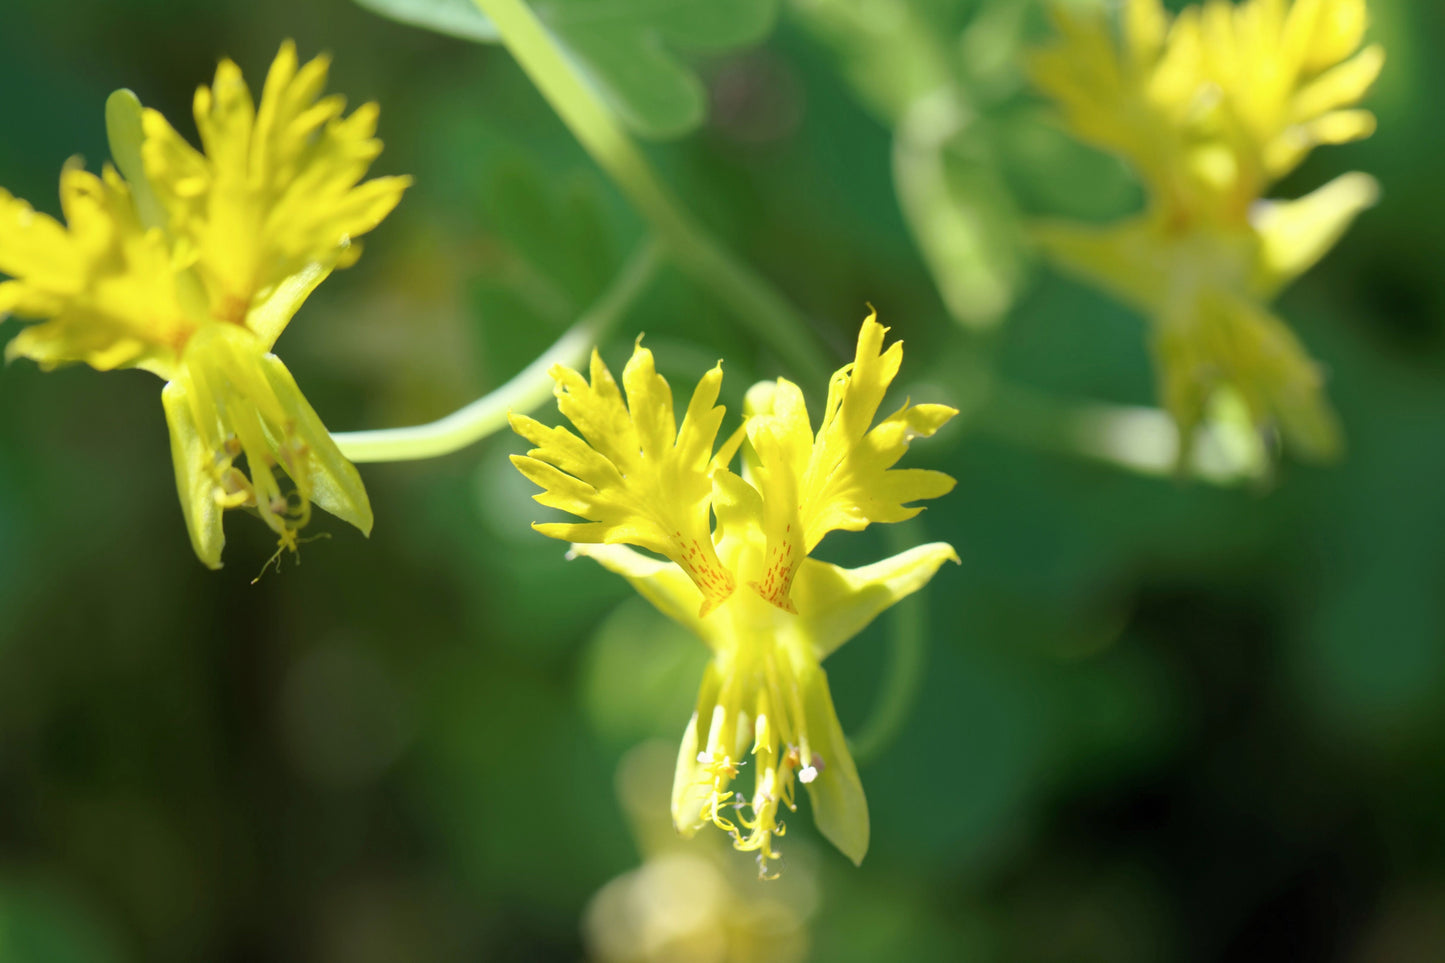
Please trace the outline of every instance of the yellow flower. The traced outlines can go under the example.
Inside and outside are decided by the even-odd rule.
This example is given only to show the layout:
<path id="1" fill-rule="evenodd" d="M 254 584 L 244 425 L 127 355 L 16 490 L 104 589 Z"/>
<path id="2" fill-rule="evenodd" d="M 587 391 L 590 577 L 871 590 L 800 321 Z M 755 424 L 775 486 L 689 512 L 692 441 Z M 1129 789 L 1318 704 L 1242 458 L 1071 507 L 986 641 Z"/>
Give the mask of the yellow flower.
<path id="1" fill-rule="evenodd" d="M 360 182 L 382 145 L 374 137 L 378 108 L 370 103 L 345 116 L 343 98 L 321 95 L 329 65 L 324 56 L 299 67 L 294 45 L 287 41 L 273 63 L 257 106 L 234 63 L 222 60 L 212 86 L 197 89 L 193 110 L 205 152 L 193 150 L 156 110 L 143 110 L 130 91 L 116 91 L 107 104 L 107 124 L 114 164 L 95 176 L 72 161 L 61 174 L 63 225 L 0 190 L 0 271 L 13 278 L 0 284 L 0 312 L 34 322 L 8 343 L 6 358 L 29 357 L 46 369 L 81 361 L 101 370 L 138 366 L 167 380 L 163 393 L 179 492 L 194 550 L 205 564 L 218 568 L 224 540 L 221 517 L 227 507 L 252 509 L 277 533 L 282 550 L 295 550 L 314 503 L 368 533 L 373 517 L 359 474 L 343 456 L 271 347 L 307 296 L 334 269 L 352 264 L 360 252 L 353 239 L 375 227 L 395 206 L 410 179 L 391 176 Z"/>
<path id="2" fill-rule="evenodd" d="M 720 364 L 702 378 L 678 428 L 670 389 L 639 342 L 622 376 L 627 399 L 594 351 L 590 383 L 575 371 L 553 368 L 559 407 L 581 434 L 513 415 L 512 428 L 537 447 L 512 459 L 521 472 L 544 489 L 535 500 L 586 520 L 533 526 L 627 578 L 657 609 L 695 632 L 714 652 L 678 757 L 672 805 L 675 827 L 687 836 L 710 823 L 731 835 L 737 849 L 756 853 L 762 875 L 777 856 L 775 840 L 784 833 L 781 809 L 795 810 L 796 783 L 806 786 L 818 827 L 844 854 L 859 863 L 868 849 L 869 825 L 863 790 L 835 713 L 821 662 L 891 604 L 922 587 L 954 552 L 944 543 L 927 544 L 861 569 L 845 569 L 808 557 L 827 532 L 909 519 L 922 509 L 909 503 L 946 494 L 954 480 L 936 471 L 894 468 L 913 437 L 933 435 L 956 411 L 940 404 L 907 405 L 873 426 L 877 410 L 902 361 L 901 342 L 882 350 L 885 329 L 870 315 L 860 331 L 855 360 L 834 374 L 820 428 L 814 434 L 799 387 L 785 380 L 757 385 L 748 394 L 745 424 L 713 454 L 724 410 L 715 404 L 721 381 Z M 733 787 L 750 755 L 753 768 L 751 796 Z M 749 443 L 742 476 L 727 468 L 745 439 Z M 662 555 L 667 561 L 632 550 L 628 544 Z"/>
<path id="3" fill-rule="evenodd" d="M 1286 284 L 1323 257 L 1361 211 L 1373 204 L 1379 189 L 1366 174 L 1348 174 L 1298 201 L 1265 201 L 1268 188 L 1296 168 L 1314 146 L 1354 141 L 1373 133 L 1374 117 L 1352 106 L 1366 94 L 1384 64 L 1378 45 L 1361 48 L 1366 22 L 1364 0 L 1210 0 L 1171 19 L 1159 0 L 1125 0 L 1118 38 L 1103 13 L 1077 14 L 1054 8 L 1061 40 L 1030 60 L 1035 83 L 1056 100 L 1075 135 L 1121 155 L 1136 168 L 1149 194 L 1143 214 L 1106 229 L 1046 224 L 1036 235 L 1047 252 L 1067 267 L 1091 278 L 1151 318 L 1163 401 L 1179 424 L 1185 445 L 1218 390 L 1237 393 L 1259 428 L 1276 428 L 1307 456 L 1327 457 L 1338 449 L 1338 431 L 1322 391 L 1322 376 L 1292 333 L 1266 306 Z"/>
<path id="4" fill-rule="evenodd" d="M 682 840 L 673 829 L 667 798 L 673 767 L 672 750 L 664 743 L 652 739 L 627 752 L 615 773 L 618 798 L 642 857 L 641 865 L 611 880 L 594 894 L 583 913 L 582 930 L 588 960 L 606 963 L 797 963 L 810 958 L 809 921 L 817 912 L 819 883 L 811 848 L 791 849 L 788 876 L 769 888 L 758 887 L 748 876 L 746 865 L 729 858 L 722 839 Z"/>

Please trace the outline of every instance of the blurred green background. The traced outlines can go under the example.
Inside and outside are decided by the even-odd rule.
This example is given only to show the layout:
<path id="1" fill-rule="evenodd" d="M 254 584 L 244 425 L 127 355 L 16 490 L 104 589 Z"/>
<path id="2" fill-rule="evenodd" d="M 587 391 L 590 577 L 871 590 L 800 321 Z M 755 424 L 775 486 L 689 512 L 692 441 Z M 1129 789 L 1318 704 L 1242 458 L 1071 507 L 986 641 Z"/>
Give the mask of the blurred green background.
<path id="1" fill-rule="evenodd" d="M 1445 306 L 1444 127 L 1445 7 L 1416 0 L 1371 0 L 1372 34 L 1388 51 L 1372 140 L 1318 153 L 1277 192 L 1292 197 L 1352 168 L 1378 176 L 1384 198 L 1279 305 L 1328 372 L 1350 451 L 1336 467 L 1282 466 L 1271 484 L 1224 488 L 1145 477 L 1021 444 L 969 414 L 993 371 L 1044 392 L 1118 403 L 1151 404 L 1152 380 L 1139 317 L 1023 254 L 1018 216 L 1115 217 L 1140 201 L 1120 164 L 1069 142 L 1019 77 L 1018 45 L 1044 36 L 1044 18 L 1025 0 L 789 0 L 761 45 L 693 59 L 711 104 L 701 130 L 648 147 L 665 178 L 710 227 L 795 301 L 840 364 L 869 302 L 909 347 L 899 396 L 958 404 L 966 415 L 908 459 L 958 477 L 956 492 L 930 506 L 914 535 L 952 541 L 962 558 L 927 591 L 923 680 L 899 738 L 860 767 L 873 815 L 873 846 L 861 870 L 820 842 L 805 811 L 790 822 L 783 882 L 756 884 L 747 856 L 673 845 L 664 826 L 669 757 L 690 711 L 705 654 L 613 577 L 530 531 L 532 487 L 506 464 L 510 435 L 435 461 L 362 468 L 379 521 L 369 541 L 327 518 L 301 564 L 249 584 L 274 547 L 264 526 L 235 515 L 223 572 L 209 573 L 191 555 L 177 502 L 156 382 L 149 374 L 5 367 L 0 385 L 0 961 L 779 960 L 1445 960 Z M 336 56 L 331 90 L 382 103 L 380 173 L 414 173 L 417 182 L 353 269 L 334 275 L 297 317 L 277 349 L 334 431 L 433 419 L 500 384 L 550 343 L 605 287 L 643 229 L 503 51 L 392 24 L 345 0 L 6 0 L 0 7 L 0 185 L 55 214 L 59 167 L 72 154 L 103 162 L 105 95 L 126 85 L 192 137 L 190 95 L 229 54 L 257 87 L 281 39 Z M 680 393 L 721 356 L 730 413 L 752 380 L 789 373 L 706 292 L 669 270 L 630 312 L 602 353 L 617 369 L 641 330 Z M 968 223 L 948 271 L 921 255 L 894 182 L 920 157 L 938 161 Z M 844 728 L 857 731 L 874 707 L 891 660 L 886 618 L 827 663 Z M 952 125 L 938 145 L 914 108 L 940 76 L 954 86 Z M 891 543 L 873 531 L 824 543 L 822 557 L 851 564 L 879 557 Z"/>

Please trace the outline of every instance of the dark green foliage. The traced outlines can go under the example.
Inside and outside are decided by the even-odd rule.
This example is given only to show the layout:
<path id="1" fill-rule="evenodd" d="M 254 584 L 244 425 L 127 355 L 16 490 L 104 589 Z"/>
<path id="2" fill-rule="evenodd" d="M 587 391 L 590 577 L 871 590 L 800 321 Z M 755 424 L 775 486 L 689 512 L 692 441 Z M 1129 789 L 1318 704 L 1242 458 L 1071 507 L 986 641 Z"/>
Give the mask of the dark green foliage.
<path id="1" fill-rule="evenodd" d="M 1285 465 L 1268 491 L 1153 480 L 1013 445 L 959 422 L 906 458 L 959 479 L 918 521 L 961 554 L 926 593 L 929 641 L 923 686 L 899 741 L 860 770 L 873 814 L 873 846 L 860 871 L 820 845 L 813 955 L 820 961 L 1432 960 L 1445 957 L 1445 392 L 1445 193 L 1440 180 L 1445 24 L 1434 3 L 1371 0 L 1375 34 L 1389 51 L 1373 140 L 1317 153 L 1281 190 L 1292 196 L 1355 168 L 1380 177 L 1384 199 L 1279 306 L 1323 364 L 1349 440 L 1346 460 L 1331 469 Z M 527 528 L 543 511 L 505 458 L 524 444 L 506 436 L 436 461 L 362 468 L 378 521 L 369 541 L 342 526 L 252 587 L 273 540 L 232 518 L 225 570 L 207 573 L 190 552 L 176 499 L 156 379 L 13 363 L 0 379 L 0 961 L 572 961 L 584 956 L 578 921 L 591 894 L 640 859 L 612 780 L 624 752 L 652 735 L 677 744 L 704 655 L 658 619 L 623 582 Z M 301 311 L 278 348 L 323 419 L 335 430 L 414 423 L 442 415 L 507 380 L 584 310 L 641 237 L 641 226 L 502 51 L 403 28 L 343 0 L 65 0 L 0 2 L 0 183 L 54 213 L 58 169 L 71 152 L 102 163 L 105 95 L 127 85 L 189 133 L 188 98 L 226 52 L 257 82 L 282 38 L 335 55 L 334 90 L 382 104 L 380 173 L 415 173 L 418 182 L 354 267 L 333 277 Z M 870 300 L 907 347 L 902 396 L 964 404 L 985 387 L 979 355 L 1014 381 L 1064 395 L 1143 405 L 1154 396 L 1140 319 L 1042 266 L 1017 275 L 1012 307 L 984 344 L 951 317 L 897 207 L 891 116 L 861 92 L 844 49 L 792 15 L 764 43 L 773 4 L 719 4 L 748 14 L 701 73 L 726 110 L 701 127 L 701 86 L 673 55 L 697 47 L 703 20 L 666 35 L 656 107 L 634 104 L 646 128 L 694 136 L 650 150 L 664 178 L 715 232 L 795 301 L 840 362 Z M 990 163 L 1018 211 L 1107 220 L 1138 204 L 1127 176 L 1046 127 L 1028 93 L 994 75 L 975 104 L 990 147 L 961 160 Z M 616 370 L 642 331 L 678 392 L 722 356 L 731 430 L 743 389 L 786 372 L 703 290 L 667 271 L 601 350 Z M 827 663 L 844 728 L 856 732 L 869 716 L 888 657 L 886 619 Z M 949 56 L 981 4 L 912 6 Z M 833 534 L 818 554 L 851 565 L 879 557 L 883 538 Z M 788 844 L 806 852 L 812 831 L 805 812 L 789 824 Z"/>

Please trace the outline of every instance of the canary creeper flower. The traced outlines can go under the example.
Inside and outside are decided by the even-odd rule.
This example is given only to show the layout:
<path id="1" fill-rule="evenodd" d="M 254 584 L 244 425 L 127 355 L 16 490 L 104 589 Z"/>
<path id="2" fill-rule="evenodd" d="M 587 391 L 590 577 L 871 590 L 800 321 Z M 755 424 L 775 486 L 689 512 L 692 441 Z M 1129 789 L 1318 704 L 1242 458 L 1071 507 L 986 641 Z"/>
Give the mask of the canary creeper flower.
<path id="1" fill-rule="evenodd" d="M 820 426 L 815 433 L 799 387 L 783 379 L 755 386 L 747 395 L 744 425 L 713 452 L 725 409 L 716 405 L 722 375 L 720 363 L 698 383 L 678 427 L 670 389 L 639 340 L 622 376 L 626 397 L 594 350 L 589 379 L 560 365 L 552 369 L 559 407 L 578 433 L 513 414 L 512 428 L 535 447 L 511 461 L 542 490 L 535 500 L 585 519 L 576 523 L 540 523 L 533 526 L 624 577 L 654 606 L 701 638 L 714 653 L 679 751 L 672 801 L 673 824 L 687 837 L 709 824 L 729 834 L 736 849 L 755 853 L 762 876 L 769 876 L 785 826 L 781 812 L 796 810 L 797 783 L 805 786 L 819 830 L 856 864 L 867 853 L 869 824 L 864 792 L 836 715 L 821 662 L 890 605 L 924 586 L 944 561 L 958 558 L 946 543 L 923 545 L 867 567 L 846 569 L 809 557 L 826 533 L 909 519 L 923 509 L 911 503 L 945 495 L 954 481 L 938 471 L 894 468 L 913 438 L 935 433 L 956 411 L 940 404 L 905 405 L 875 425 L 874 418 L 903 358 L 901 341 L 883 350 L 885 329 L 871 314 L 861 328 L 854 361 L 834 374 Z M 750 760 L 753 770 L 751 794 L 744 792 L 738 778 Z M 747 441 L 742 475 L 727 467 Z"/>
<path id="2" fill-rule="evenodd" d="M 1297 200 L 1266 200 L 1270 187 L 1297 167 L 1314 147 L 1360 140 L 1374 132 L 1374 115 L 1353 106 L 1367 93 L 1384 64 L 1379 45 L 1362 46 L 1367 22 L 1365 0 L 1207 0 L 1171 19 L 1159 0 L 1124 0 L 1118 30 L 1100 10 L 1080 13 L 1054 7 L 1059 41 L 1033 55 L 1030 66 L 1036 85 L 1055 100 L 1067 125 L 1079 138 L 1124 157 L 1138 173 L 1149 197 L 1144 213 L 1108 228 L 1045 224 L 1036 233 L 1044 249 L 1064 266 L 1095 281 L 1151 319 L 1162 401 L 1181 428 L 1180 457 L 1218 392 L 1231 392 L 1244 402 L 1257 428 L 1275 430 L 1304 455 L 1324 459 L 1339 450 L 1338 427 L 1324 395 L 1322 374 L 1289 328 L 1267 306 L 1285 286 L 1324 256 L 1359 213 L 1373 204 L 1379 191 L 1372 177 L 1352 172 Z"/>
<path id="3" fill-rule="evenodd" d="M 242 507 L 257 513 L 278 536 L 281 551 L 293 550 L 315 504 L 369 534 L 373 515 L 358 472 L 341 454 L 272 347 L 297 309 L 332 270 L 352 264 L 361 251 L 354 239 L 375 227 L 398 203 L 409 177 L 362 178 L 382 147 L 374 137 L 378 108 L 368 103 L 345 117 L 343 97 L 322 95 L 329 64 L 324 56 L 299 66 L 295 46 L 287 41 L 274 59 L 257 105 L 234 62 L 222 60 L 212 85 L 198 88 L 193 108 L 203 150 L 196 151 L 154 110 L 144 110 L 130 91 L 116 91 L 106 105 L 112 160 L 98 177 L 70 161 L 60 176 L 64 225 L 0 190 L 0 271 L 12 278 L 0 284 L 0 319 L 9 314 L 30 322 L 6 347 L 7 360 L 26 356 L 46 369 L 82 361 L 99 370 L 140 368 L 160 375 L 179 494 L 195 553 L 210 568 L 221 566 L 223 510 Z"/>

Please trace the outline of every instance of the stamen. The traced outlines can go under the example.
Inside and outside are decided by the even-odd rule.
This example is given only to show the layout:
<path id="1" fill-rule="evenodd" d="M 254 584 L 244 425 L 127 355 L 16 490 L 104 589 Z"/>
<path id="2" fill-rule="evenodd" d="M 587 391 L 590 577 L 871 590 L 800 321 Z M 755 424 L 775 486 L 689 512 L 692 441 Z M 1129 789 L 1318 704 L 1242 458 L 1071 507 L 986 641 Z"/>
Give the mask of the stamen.
<path id="1" fill-rule="evenodd" d="M 227 466 L 217 474 L 213 498 L 218 506 L 225 509 L 254 505 L 254 493 L 249 480 L 241 470 Z"/>
<path id="2" fill-rule="evenodd" d="M 710 787 L 710 797 L 703 807 L 705 818 L 719 828 L 737 838 L 736 824 L 724 816 L 720 810 L 727 805 L 739 806 L 735 792 L 729 789 L 729 782 L 738 774 L 739 768 L 727 755 L 718 756 L 705 751 L 698 754 L 697 760 L 701 765 L 704 774 L 698 784 Z"/>
<path id="3" fill-rule="evenodd" d="M 759 711 L 755 721 L 755 738 L 751 752 L 756 755 L 760 749 L 770 745 L 772 735 L 768 718 L 765 711 Z M 759 702 L 764 704 L 764 697 L 760 697 Z"/>
<path id="4" fill-rule="evenodd" d="M 255 586 L 265 574 L 268 568 L 274 565 L 278 576 L 281 570 L 281 560 L 283 553 L 289 549 L 294 553 L 296 549 L 294 533 L 288 528 L 282 535 L 277 549 L 265 562 L 255 578 L 250 583 Z M 287 535 L 291 535 L 288 541 Z"/>
<path id="5" fill-rule="evenodd" d="M 715 757 L 707 752 L 700 752 L 697 759 L 712 780 L 722 779 L 729 780 L 737 776 L 741 765 L 745 765 L 745 760 L 735 763 L 727 756 Z"/>
<path id="6" fill-rule="evenodd" d="M 310 447 L 306 442 L 294 434 L 294 423 L 288 422 L 284 430 L 284 439 L 278 447 L 277 452 L 280 463 L 285 470 L 294 478 L 304 470 L 306 456 L 310 454 Z"/>
<path id="7" fill-rule="evenodd" d="M 756 854 L 761 879 L 777 878 L 780 855 L 776 843 L 786 835 L 786 824 L 778 817 L 784 808 L 796 812 L 795 785 L 799 779 L 810 784 L 824 770 L 822 757 L 809 751 L 797 681 L 769 644 L 757 657 L 726 665 L 723 686 L 713 707 L 706 749 L 696 754 L 697 777 L 702 803 L 698 811 L 700 825 L 710 822 L 730 835 L 734 849 Z M 751 754 L 756 773 L 750 798 L 734 789 L 732 784 L 747 761 L 737 755 Z"/>

